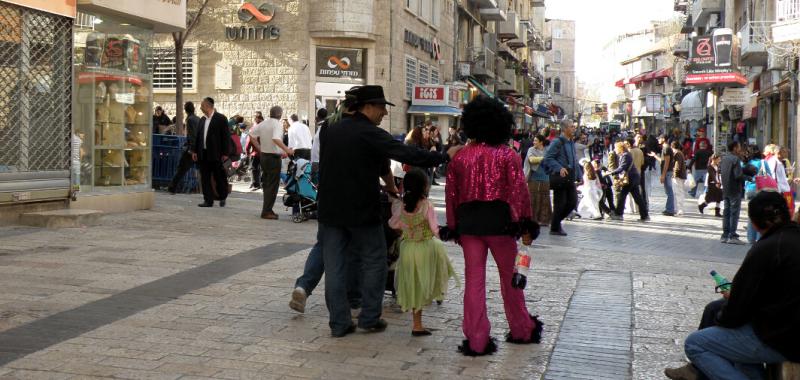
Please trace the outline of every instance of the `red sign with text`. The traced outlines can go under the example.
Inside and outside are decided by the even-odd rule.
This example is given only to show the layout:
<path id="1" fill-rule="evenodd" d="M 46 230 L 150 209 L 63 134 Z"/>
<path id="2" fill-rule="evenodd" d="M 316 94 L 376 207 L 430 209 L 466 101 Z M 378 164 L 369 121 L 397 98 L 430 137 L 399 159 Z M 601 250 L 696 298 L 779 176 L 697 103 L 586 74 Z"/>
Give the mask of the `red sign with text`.
<path id="1" fill-rule="evenodd" d="M 415 85 L 414 87 L 412 103 L 414 105 L 429 105 L 442 106 L 447 105 L 446 93 L 446 89 L 444 85 Z"/>

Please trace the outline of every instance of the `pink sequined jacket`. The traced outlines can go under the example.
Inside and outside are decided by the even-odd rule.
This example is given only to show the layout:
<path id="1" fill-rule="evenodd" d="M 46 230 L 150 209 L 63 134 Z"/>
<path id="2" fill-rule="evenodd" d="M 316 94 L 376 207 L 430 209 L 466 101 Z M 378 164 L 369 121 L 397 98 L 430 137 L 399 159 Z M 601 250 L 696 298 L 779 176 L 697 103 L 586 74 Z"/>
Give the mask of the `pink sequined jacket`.
<path id="1" fill-rule="evenodd" d="M 453 228 L 457 227 L 456 211 L 461 204 L 474 201 L 489 201 L 500 200 L 506 202 L 510 206 L 512 222 L 516 222 L 526 218 L 530 219 L 532 215 L 529 192 L 519 156 L 508 146 L 493 146 L 485 144 L 470 143 L 457 153 L 447 167 L 446 194 L 446 214 L 448 227 Z"/>

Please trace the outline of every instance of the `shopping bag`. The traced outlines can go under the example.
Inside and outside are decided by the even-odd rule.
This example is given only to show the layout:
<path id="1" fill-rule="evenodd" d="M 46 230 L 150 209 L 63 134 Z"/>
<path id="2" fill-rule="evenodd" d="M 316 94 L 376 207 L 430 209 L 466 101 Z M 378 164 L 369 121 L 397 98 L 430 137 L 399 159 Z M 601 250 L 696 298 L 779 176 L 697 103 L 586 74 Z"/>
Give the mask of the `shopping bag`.
<path id="1" fill-rule="evenodd" d="M 685 182 L 684 183 L 685 188 L 688 190 L 694 189 L 697 185 L 693 175 L 690 172 Z"/>

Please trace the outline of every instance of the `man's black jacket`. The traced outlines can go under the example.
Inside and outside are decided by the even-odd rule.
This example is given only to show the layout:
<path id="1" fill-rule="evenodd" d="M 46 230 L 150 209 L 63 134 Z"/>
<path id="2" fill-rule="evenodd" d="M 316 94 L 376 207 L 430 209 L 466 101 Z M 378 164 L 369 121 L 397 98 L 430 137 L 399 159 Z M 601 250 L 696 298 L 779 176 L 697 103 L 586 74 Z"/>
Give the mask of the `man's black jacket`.
<path id="1" fill-rule="evenodd" d="M 341 227 L 353 227 L 377 224 L 381 223 L 379 177 L 389 173 L 388 159 L 393 159 L 413 166 L 428 167 L 439 165 L 447 160 L 447 154 L 427 151 L 406 145 L 396 140 L 386 131 L 376 126 L 363 114 L 357 113 L 351 117 L 347 117 L 336 123 L 328 126 L 320 132 L 320 141 L 325 141 L 320 147 L 320 177 L 318 199 L 318 221 L 326 225 Z"/>

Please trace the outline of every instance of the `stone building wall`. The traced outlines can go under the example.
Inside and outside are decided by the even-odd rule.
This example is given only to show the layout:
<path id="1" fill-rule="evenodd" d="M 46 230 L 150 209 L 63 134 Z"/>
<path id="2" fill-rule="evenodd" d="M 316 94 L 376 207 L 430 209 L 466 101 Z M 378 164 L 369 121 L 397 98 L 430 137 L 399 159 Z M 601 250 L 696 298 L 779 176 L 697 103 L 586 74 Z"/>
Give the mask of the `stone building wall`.
<path id="1" fill-rule="evenodd" d="M 256 21 L 242 22 L 237 15 L 241 0 L 211 0 L 199 24 L 190 37 L 187 46 L 198 45 L 197 91 L 184 91 L 184 100 L 198 103 L 205 96 L 214 97 L 218 110 L 228 116 L 240 113 L 249 123 L 255 110 L 266 112 L 273 104 L 284 107 L 284 117 L 296 113 L 313 121 L 315 110 L 316 46 L 366 49 L 365 83 L 384 86 L 387 98 L 398 106 L 391 108 L 381 127 L 395 134 L 405 133 L 408 124 L 406 112 L 410 103 L 405 94 L 405 56 L 410 55 L 439 70 L 439 84 L 453 80 L 453 35 L 454 23 L 453 0 L 441 0 L 441 13 L 439 27 L 434 27 L 406 9 L 406 0 L 271 0 L 276 9 L 274 19 L 268 24 L 280 28 L 280 38 L 253 41 L 241 40 L 231 41 L 226 38 L 225 27 L 254 26 L 261 25 Z M 429 40 L 435 37 L 439 41 L 441 56 L 438 62 L 429 53 L 403 42 L 405 29 Z M 215 88 L 215 66 L 221 62 L 232 65 L 232 89 L 219 89 Z M 174 115 L 174 93 L 155 93 L 155 104 L 164 106 L 170 116 Z M 318 78 L 320 82 L 349 83 L 343 80 Z M 171 46 L 171 36 L 164 36 L 162 45 Z"/>
<path id="2" fill-rule="evenodd" d="M 545 64 L 549 65 L 545 74 L 551 83 L 550 91 L 552 98 L 552 102 L 563 108 L 566 116 L 570 118 L 574 118 L 576 103 L 575 97 L 576 93 L 575 60 L 575 21 L 567 20 L 548 20 L 548 25 L 549 33 L 552 37 L 552 50 L 545 52 Z M 557 77 L 561 82 L 561 91 L 557 94 L 554 90 L 554 82 Z M 557 51 L 561 51 L 561 63 L 556 63 L 554 59 Z M 562 35 L 559 39 L 555 32 L 556 30 L 560 30 Z"/>

